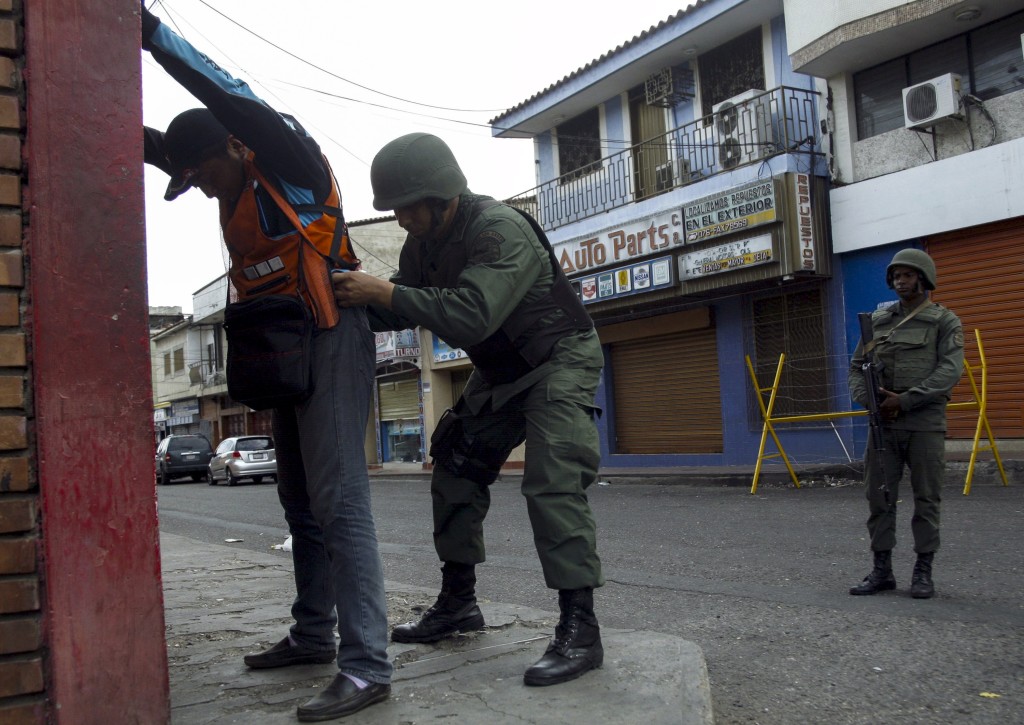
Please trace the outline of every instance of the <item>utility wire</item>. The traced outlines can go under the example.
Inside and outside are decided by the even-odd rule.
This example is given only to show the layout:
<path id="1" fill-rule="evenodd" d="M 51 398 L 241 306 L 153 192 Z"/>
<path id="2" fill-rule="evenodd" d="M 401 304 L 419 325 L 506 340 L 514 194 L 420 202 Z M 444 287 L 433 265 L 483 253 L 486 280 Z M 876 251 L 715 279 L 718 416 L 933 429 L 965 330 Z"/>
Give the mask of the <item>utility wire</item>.
<path id="1" fill-rule="evenodd" d="M 204 0 L 198 1 L 241 29 L 287 55 L 328 75 L 355 86 L 388 98 L 423 107 L 456 112 L 479 113 L 503 112 L 508 109 L 459 109 L 416 102 L 376 90 L 345 78 L 311 62 L 258 34 Z M 509 131 L 513 129 L 488 123 L 482 123 L 444 117 L 401 109 L 334 93 L 321 89 L 278 79 L 270 79 L 275 82 L 302 90 L 350 102 L 439 121 L 501 131 Z M 586 147 L 595 141 L 605 145 L 634 146 L 634 142 L 621 139 L 583 137 L 560 133 L 557 137 L 560 146 L 572 145 Z M 642 144 L 648 148 L 709 148 L 718 146 L 713 141 L 699 142 L 689 142 L 678 140 L 674 143 L 659 141 L 646 141 Z M 320 129 L 316 129 L 326 138 L 364 165 L 369 164 Z M 265 82 L 259 81 L 257 75 L 245 73 L 263 88 L 267 89 Z M 155 0 L 166 10 L 170 12 L 166 0 Z M 757 146 L 755 142 L 740 142 L 740 146 Z M 196 30 L 199 35 L 209 42 L 207 38 Z M 280 97 L 268 91 L 280 101 Z M 195 28 L 190 22 L 190 27 Z"/>
<path id="2" fill-rule="evenodd" d="M 182 21 L 195 31 L 209 46 L 233 64 L 241 71 L 281 104 L 284 109 L 291 111 L 298 118 L 302 114 L 295 113 L 285 101 L 259 80 L 258 76 L 247 72 L 232 58 L 208 38 L 193 24 L 182 17 Z M 326 139 L 364 166 L 369 167 L 369 163 L 347 147 L 336 140 L 329 134 L 309 121 L 303 124 L 307 125 L 317 131 L 319 135 Z M 166 12 L 171 16 L 171 11 L 165 0 L 157 0 Z M 179 30 L 179 34 L 185 39 L 185 35 Z M 173 23 L 177 29 L 177 23 Z"/>
<path id="3" fill-rule="evenodd" d="M 241 29 L 290 57 L 295 59 L 330 76 L 373 93 L 409 104 L 440 110 L 470 113 L 503 113 L 509 109 L 460 109 L 417 102 L 377 90 L 350 80 L 307 60 L 257 33 L 203 0 L 199 2 Z M 291 82 L 274 79 L 279 83 L 307 91 L 351 102 L 379 108 L 423 117 L 441 121 L 504 131 L 508 131 L 513 129 L 486 123 L 481 123 L 448 118 L 410 111 L 354 98 Z M 630 144 L 631 142 L 615 139 L 600 139 L 607 144 Z M 572 136 L 559 136 L 560 141 L 574 140 Z M 166 0 L 157 0 L 167 10 Z"/>
<path id="4" fill-rule="evenodd" d="M 474 113 L 499 113 L 508 109 L 464 109 L 440 106 L 419 102 L 382 92 L 343 77 L 323 67 L 311 62 L 271 41 L 240 23 L 233 18 L 214 7 L 204 0 L 198 0 L 202 4 L 223 17 L 241 29 L 289 56 L 326 74 L 362 89 L 382 96 L 414 105 L 446 111 Z"/>

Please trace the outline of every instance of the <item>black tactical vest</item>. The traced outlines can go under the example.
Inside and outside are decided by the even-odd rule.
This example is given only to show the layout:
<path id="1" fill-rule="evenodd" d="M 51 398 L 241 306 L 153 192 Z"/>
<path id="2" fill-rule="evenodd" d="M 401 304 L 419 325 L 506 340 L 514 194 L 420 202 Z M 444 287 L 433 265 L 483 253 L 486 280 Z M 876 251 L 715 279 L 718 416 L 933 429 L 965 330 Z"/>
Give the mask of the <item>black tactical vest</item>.
<path id="1" fill-rule="evenodd" d="M 547 361 L 556 344 L 566 336 L 593 328 L 593 322 L 557 261 L 549 241 L 539 224 L 525 212 L 510 206 L 530 224 L 540 242 L 548 252 L 554 281 L 542 298 L 528 302 L 522 300 L 495 333 L 481 343 L 463 348 L 486 383 L 493 385 L 512 382 Z M 464 238 L 460 244 L 444 245 L 444 255 L 429 255 L 421 245 L 419 262 L 421 278 L 430 286 L 451 287 L 467 264 L 466 246 Z M 485 209 L 502 203 L 488 197 L 481 197 L 471 201 L 466 229 L 471 227 L 476 216 Z"/>

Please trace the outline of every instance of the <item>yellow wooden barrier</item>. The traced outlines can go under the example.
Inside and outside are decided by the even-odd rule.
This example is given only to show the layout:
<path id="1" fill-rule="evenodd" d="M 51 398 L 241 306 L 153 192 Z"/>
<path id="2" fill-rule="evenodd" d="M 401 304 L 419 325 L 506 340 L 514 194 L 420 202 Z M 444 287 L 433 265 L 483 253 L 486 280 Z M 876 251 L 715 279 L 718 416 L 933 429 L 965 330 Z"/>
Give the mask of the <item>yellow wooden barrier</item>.
<path id="1" fill-rule="evenodd" d="M 782 459 L 796 487 L 800 487 L 799 480 L 779 439 L 774 426 L 778 424 L 827 420 L 868 415 L 866 410 L 860 410 L 778 417 L 772 416 L 785 360 L 785 353 L 780 355 L 772 387 L 762 387 L 759 383 L 749 356 L 745 356 L 747 368 L 750 375 L 764 422 L 751 490 L 751 495 L 756 493 L 763 461 L 774 457 Z M 992 451 L 1004 486 L 1009 485 L 993 434 L 987 418 L 987 366 L 980 331 L 974 330 L 978 347 L 981 373 L 981 389 L 979 394 L 972 366 L 965 358 L 965 369 L 973 396 L 973 400 L 949 404 L 948 410 L 979 410 L 978 419 L 963 494 L 969 495 L 978 451 Z M 769 434 L 777 447 L 777 453 L 765 453 Z M 980 444 L 981 433 L 984 429 L 988 443 Z M 769 393 L 767 406 L 764 401 L 764 393 Z"/>

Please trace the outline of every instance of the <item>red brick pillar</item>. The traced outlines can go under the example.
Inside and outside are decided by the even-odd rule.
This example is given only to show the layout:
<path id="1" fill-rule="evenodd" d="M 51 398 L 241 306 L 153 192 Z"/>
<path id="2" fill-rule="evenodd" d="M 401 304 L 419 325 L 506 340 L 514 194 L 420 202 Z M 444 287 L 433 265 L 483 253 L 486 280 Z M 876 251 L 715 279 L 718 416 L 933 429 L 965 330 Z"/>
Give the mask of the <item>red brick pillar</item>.
<path id="1" fill-rule="evenodd" d="M 150 723 L 170 721 L 153 468 L 152 402 L 148 338 L 143 198 L 138 0 L 0 0 L 0 720 L 4 725 Z"/>

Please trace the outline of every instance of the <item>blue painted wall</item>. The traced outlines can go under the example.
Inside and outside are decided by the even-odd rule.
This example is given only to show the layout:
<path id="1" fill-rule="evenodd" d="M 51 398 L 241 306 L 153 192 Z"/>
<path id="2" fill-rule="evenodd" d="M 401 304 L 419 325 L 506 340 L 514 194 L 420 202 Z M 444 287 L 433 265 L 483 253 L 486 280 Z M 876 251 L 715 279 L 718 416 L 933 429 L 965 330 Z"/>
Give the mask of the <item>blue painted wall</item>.
<path id="1" fill-rule="evenodd" d="M 597 403 L 605 411 L 598 424 L 601 442 L 602 466 L 621 468 L 752 465 L 756 463 L 762 430 L 760 417 L 753 422 L 748 417 L 748 410 L 757 406 L 754 387 L 745 363 L 746 348 L 744 313 L 749 303 L 749 297 L 739 296 L 716 302 L 712 307 L 716 328 L 719 365 L 718 369 L 723 437 L 723 453 L 679 455 L 619 455 L 614 453 L 614 375 L 606 346 L 604 382 L 598 393 Z M 794 463 L 846 462 L 850 444 L 849 424 L 836 423 L 836 430 L 827 427 L 801 428 L 791 425 L 777 426 L 777 432 L 788 456 Z M 845 354 L 837 364 L 836 377 L 845 395 Z M 765 453 L 776 453 L 774 442 L 769 438 Z M 836 339 L 842 334 L 842 326 L 835 326 Z M 771 381 L 760 380 L 760 385 L 768 385 Z M 849 410 L 848 403 L 837 409 Z"/>
<path id="2" fill-rule="evenodd" d="M 628 123 L 620 97 L 616 96 L 602 104 L 604 113 L 605 129 L 603 137 L 609 141 L 606 155 L 610 155 L 630 146 L 627 129 Z M 617 140 L 623 143 L 610 143 Z"/>
<path id="3" fill-rule="evenodd" d="M 872 312 L 881 305 L 898 301 L 898 297 L 887 285 L 885 278 L 886 268 L 896 252 L 914 245 L 903 243 L 874 247 L 845 254 L 839 258 L 844 282 L 847 350 L 851 354 L 860 336 L 857 314 L 861 312 Z"/>
<path id="4" fill-rule="evenodd" d="M 885 275 L 889 263 L 897 251 L 908 247 L 921 248 L 917 243 L 899 242 L 901 243 L 873 247 L 848 253 L 839 257 L 839 272 L 842 276 L 842 286 L 845 293 L 844 305 L 846 344 L 846 354 L 851 356 L 860 337 L 860 332 L 857 314 L 861 312 L 872 312 L 880 306 L 898 302 L 898 297 L 886 284 Z M 852 448 L 858 457 L 863 455 L 867 441 L 868 431 L 866 418 L 851 419 Z M 851 403 L 851 407 L 860 407 Z"/>
<path id="5" fill-rule="evenodd" d="M 535 137 L 536 146 L 535 150 L 539 163 L 537 171 L 538 176 L 537 181 L 538 185 L 555 178 L 555 168 L 553 136 L 551 131 L 547 131 Z"/>

